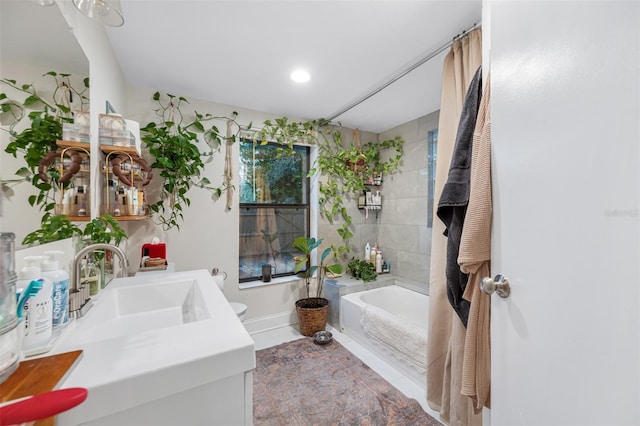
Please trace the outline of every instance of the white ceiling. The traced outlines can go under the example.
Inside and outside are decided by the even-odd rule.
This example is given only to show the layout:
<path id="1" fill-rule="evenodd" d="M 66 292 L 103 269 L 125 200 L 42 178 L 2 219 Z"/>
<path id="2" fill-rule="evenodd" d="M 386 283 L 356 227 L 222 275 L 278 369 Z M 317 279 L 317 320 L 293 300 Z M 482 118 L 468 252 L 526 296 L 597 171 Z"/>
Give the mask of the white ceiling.
<path id="1" fill-rule="evenodd" d="M 83 52 L 57 6 L 51 6 L 43 7 L 31 1 L 23 0 L 0 0 L 0 77 L 20 80 L 20 76 L 5 75 L 2 68 L 2 62 L 6 61 L 29 64 L 51 71 L 55 71 L 89 76 L 89 64 Z"/>
<path id="2" fill-rule="evenodd" d="M 123 27 L 106 29 L 128 84 L 174 94 L 301 119 L 329 118 L 386 83 L 481 19 L 481 1 L 305 1 L 121 0 L 125 22 Z M 366 101 L 334 119 L 344 125 L 369 131 L 380 132 L 439 109 L 442 66 L 445 51 Z M 292 82 L 288 76 L 295 67 L 305 67 L 311 74 L 311 80 L 305 84 Z"/>
<path id="3" fill-rule="evenodd" d="M 481 0 L 463 1 L 354 1 L 256 0 L 252 1 L 178 0 L 121 0 L 125 24 L 117 28 L 107 27 L 107 32 L 128 84 L 183 96 L 300 119 L 330 118 L 373 91 L 451 40 L 455 36 L 481 20 Z M 2 20 L 2 57 L 28 61 L 68 72 L 86 72 L 86 60 L 56 6 L 42 7 L 28 0 L 0 0 Z M 446 50 L 434 58 L 359 105 L 333 120 L 346 126 L 374 132 L 383 131 L 439 109 L 442 65 Z M 306 85 L 290 81 L 289 76 L 294 67 L 305 67 L 311 74 L 311 79 Z"/>

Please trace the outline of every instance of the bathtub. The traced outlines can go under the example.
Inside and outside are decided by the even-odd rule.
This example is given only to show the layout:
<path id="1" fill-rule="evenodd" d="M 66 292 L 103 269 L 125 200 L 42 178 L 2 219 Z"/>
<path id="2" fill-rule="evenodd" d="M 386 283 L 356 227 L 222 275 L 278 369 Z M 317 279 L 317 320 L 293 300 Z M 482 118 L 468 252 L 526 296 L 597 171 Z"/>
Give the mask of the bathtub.
<path id="1" fill-rule="evenodd" d="M 340 298 L 340 323 L 341 331 L 374 353 L 421 387 L 426 390 L 426 347 L 428 316 L 428 296 L 397 285 L 392 285 L 371 290 L 348 294 Z"/>

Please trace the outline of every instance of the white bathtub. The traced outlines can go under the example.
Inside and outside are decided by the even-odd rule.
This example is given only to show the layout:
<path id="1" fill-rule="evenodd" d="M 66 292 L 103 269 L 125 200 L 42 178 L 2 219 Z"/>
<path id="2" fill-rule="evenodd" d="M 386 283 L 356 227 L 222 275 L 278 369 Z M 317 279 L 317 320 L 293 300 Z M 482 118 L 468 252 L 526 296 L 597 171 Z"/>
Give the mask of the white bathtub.
<path id="1" fill-rule="evenodd" d="M 424 369 L 426 362 L 426 346 L 428 315 L 428 296 L 396 285 L 389 286 L 342 296 L 340 300 L 340 322 L 342 331 L 364 346 L 405 375 L 422 388 L 426 390 L 426 380 Z"/>

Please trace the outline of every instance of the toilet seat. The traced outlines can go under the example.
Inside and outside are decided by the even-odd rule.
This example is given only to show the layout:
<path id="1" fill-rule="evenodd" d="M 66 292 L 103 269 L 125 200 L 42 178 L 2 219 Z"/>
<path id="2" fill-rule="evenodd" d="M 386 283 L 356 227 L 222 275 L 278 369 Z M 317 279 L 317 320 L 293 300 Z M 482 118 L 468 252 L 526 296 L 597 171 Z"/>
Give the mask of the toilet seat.
<path id="1" fill-rule="evenodd" d="M 232 308 L 238 317 L 243 322 L 246 314 L 247 308 L 248 307 L 244 304 L 235 302 L 229 302 Z"/>

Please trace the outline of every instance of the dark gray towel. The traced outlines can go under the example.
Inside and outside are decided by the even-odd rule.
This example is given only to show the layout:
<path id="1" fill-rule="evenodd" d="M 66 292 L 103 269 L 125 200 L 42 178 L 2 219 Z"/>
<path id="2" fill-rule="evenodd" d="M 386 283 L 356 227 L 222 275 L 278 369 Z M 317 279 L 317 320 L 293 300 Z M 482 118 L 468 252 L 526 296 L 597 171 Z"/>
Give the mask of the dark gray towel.
<path id="1" fill-rule="evenodd" d="M 467 92 L 460 120 L 447 181 L 444 187 L 438 204 L 437 215 L 446 226 L 444 234 L 447 238 L 447 250 L 446 269 L 447 291 L 448 300 L 466 327 L 470 307 L 470 303 L 462 298 L 467 283 L 468 275 L 461 272 L 457 260 L 464 221 L 470 193 L 470 173 L 473 135 L 481 98 L 482 87 L 481 68 L 480 66 L 474 75 Z"/>

